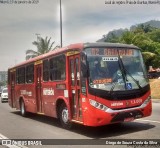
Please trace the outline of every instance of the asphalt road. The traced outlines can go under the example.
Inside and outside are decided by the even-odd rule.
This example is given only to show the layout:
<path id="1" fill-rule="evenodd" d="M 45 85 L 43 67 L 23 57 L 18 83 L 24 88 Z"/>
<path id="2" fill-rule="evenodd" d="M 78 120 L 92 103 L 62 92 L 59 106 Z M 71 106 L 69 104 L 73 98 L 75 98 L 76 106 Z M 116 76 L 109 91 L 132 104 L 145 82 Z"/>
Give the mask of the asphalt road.
<path id="1" fill-rule="evenodd" d="M 94 139 L 99 140 L 103 139 L 107 140 L 108 139 L 121 139 L 125 140 L 130 139 L 160 139 L 160 115 L 159 117 L 160 109 L 160 101 L 157 101 L 153 100 L 153 111 L 152 116 L 145 118 L 139 119 L 132 122 L 122 123 L 123 124 L 109 125 L 95 128 L 93 127 L 86 127 L 79 125 L 74 125 L 73 129 L 69 130 L 66 130 L 62 128 L 57 119 L 52 118 L 39 115 L 30 114 L 27 118 L 21 116 L 19 111 L 16 111 L 16 110 L 9 107 L 8 103 L 0 103 L 0 139 L 2 139 L 6 137 L 10 139 Z M 62 145 L 56 147 L 75 147 L 74 145 L 70 146 L 71 145 Z M 98 146 L 94 146 L 89 145 L 84 147 L 92 148 Z M 98 145 L 100 146 L 97 147 L 106 147 L 105 142 L 103 146 Z M 116 147 L 123 147 L 121 146 L 113 146 Z M 59 141 L 63 143 L 63 140 Z M 84 141 L 79 141 L 82 142 L 86 142 Z M 113 147 L 112 145 L 109 147 Z M 31 147 L 33 146 L 28 146 Z M 81 147 L 83 146 L 78 146 Z"/>

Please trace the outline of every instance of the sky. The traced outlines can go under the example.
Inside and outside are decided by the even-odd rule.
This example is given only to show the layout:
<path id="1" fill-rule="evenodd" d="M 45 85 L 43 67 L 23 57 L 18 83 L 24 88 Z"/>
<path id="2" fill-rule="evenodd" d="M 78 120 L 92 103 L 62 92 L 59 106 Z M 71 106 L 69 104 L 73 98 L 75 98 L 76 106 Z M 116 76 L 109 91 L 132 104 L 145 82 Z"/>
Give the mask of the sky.
<path id="1" fill-rule="evenodd" d="M 103 35 L 115 29 L 126 28 L 130 28 L 130 26 L 145 22 L 151 20 L 160 20 L 160 3 L 154 4 L 143 4 L 143 1 L 150 1 L 148 0 L 85 0 L 62 0 L 63 36 L 63 47 L 73 43 L 86 42 L 94 42 L 102 38 Z M 55 46 L 60 44 L 60 35 L 59 4 L 60 0 L 0 0 L 0 71 L 6 71 L 10 67 L 21 62 L 25 61 L 25 54 L 26 50 L 30 49 L 37 50 L 35 46 L 31 43 L 37 40 L 37 34 L 41 37 L 45 38 L 46 36 L 51 37 L 51 42 L 55 41 Z M 30 4 L 29 1 L 34 2 Z M 113 5 L 113 1 L 116 3 Z M 151 1 L 157 1 L 155 0 L 150 0 Z"/>

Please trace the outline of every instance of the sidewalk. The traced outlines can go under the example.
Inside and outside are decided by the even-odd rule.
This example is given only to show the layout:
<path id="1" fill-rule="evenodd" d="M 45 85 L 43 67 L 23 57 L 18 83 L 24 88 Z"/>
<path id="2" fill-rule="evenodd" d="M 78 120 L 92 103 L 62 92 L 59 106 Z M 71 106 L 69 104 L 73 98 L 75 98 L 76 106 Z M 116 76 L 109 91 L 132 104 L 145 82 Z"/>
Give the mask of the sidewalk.
<path id="1" fill-rule="evenodd" d="M 152 99 L 152 102 L 156 103 L 160 103 L 160 99 Z"/>

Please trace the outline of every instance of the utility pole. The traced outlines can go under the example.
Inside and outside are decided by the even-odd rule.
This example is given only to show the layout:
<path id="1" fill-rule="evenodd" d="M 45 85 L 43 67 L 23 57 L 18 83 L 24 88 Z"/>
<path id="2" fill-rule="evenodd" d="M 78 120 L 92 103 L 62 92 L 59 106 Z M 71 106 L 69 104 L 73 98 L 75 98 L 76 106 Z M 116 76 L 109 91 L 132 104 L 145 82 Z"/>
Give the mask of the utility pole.
<path id="1" fill-rule="evenodd" d="M 62 47 L 63 46 L 62 43 L 62 11 L 61 4 L 61 0 L 60 1 L 60 46 Z"/>

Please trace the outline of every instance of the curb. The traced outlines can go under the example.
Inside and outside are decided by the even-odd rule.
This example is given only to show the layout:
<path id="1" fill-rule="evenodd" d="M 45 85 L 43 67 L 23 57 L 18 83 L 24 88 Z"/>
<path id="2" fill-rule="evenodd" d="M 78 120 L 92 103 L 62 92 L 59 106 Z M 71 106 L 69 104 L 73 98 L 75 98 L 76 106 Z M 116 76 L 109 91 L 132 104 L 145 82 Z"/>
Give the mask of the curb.
<path id="1" fill-rule="evenodd" d="M 152 99 L 152 102 L 156 103 L 160 103 L 160 99 Z"/>

